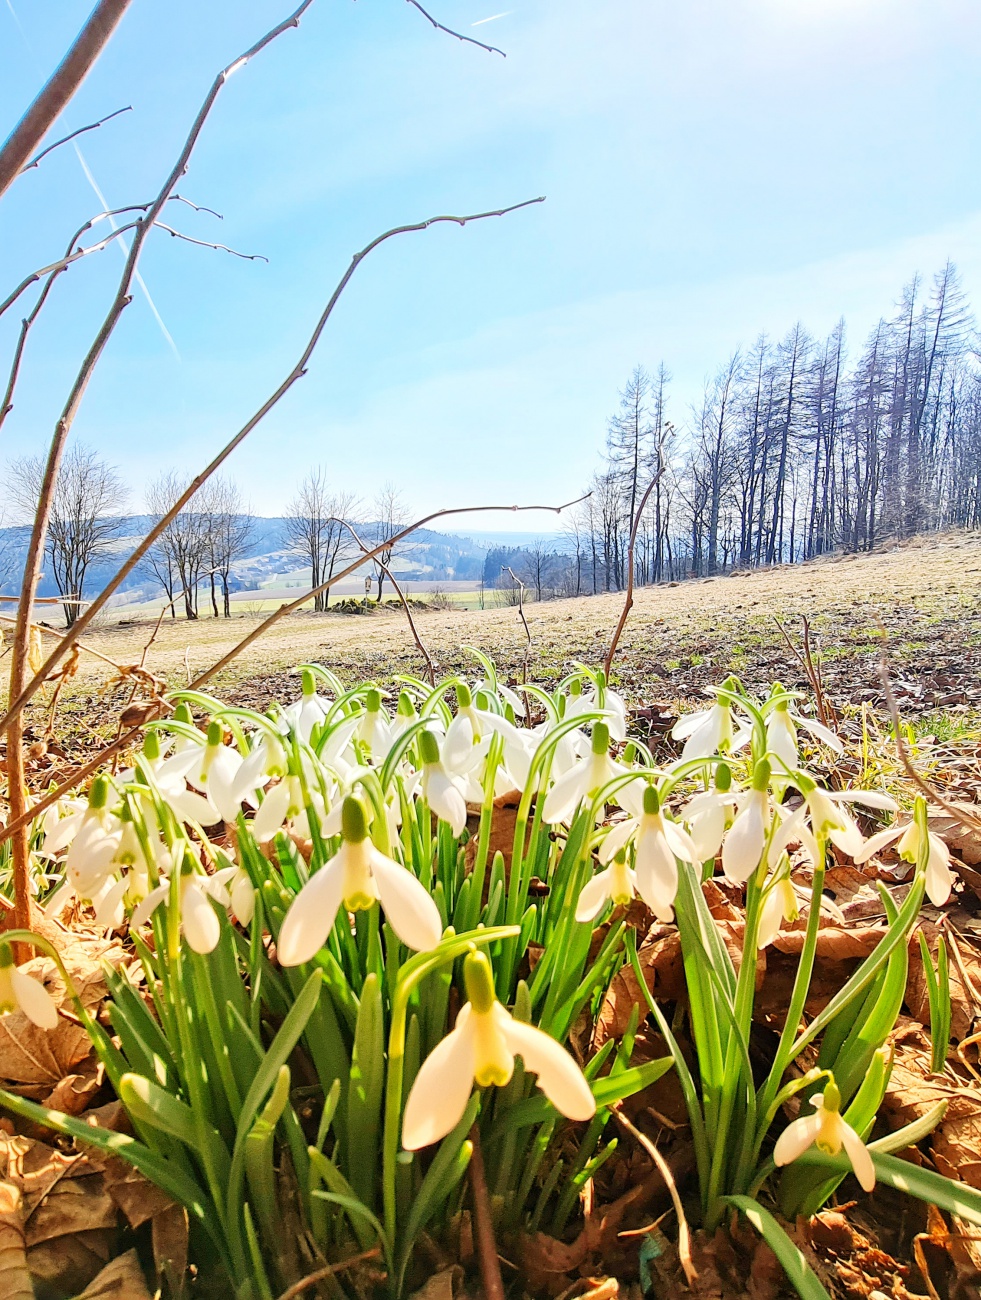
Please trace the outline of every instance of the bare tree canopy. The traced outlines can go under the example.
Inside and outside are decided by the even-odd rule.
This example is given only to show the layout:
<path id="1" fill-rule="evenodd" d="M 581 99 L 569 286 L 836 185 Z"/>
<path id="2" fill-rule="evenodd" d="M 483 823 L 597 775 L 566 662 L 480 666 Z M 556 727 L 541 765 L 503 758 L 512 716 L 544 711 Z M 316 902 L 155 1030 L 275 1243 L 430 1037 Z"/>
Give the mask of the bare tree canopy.
<path id="1" fill-rule="evenodd" d="M 404 528 L 408 513 L 408 507 L 401 493 L 393 482 L 387 482 L 375 498 L 372 509 L 374 516 L 374 542 L 380 543 L 393 536 Z M 386 568 L 390 566 L 397 547 L 393 545 L 384 547 L 379 553 L 378 562 L 374 564 L 377 587 L 376 600 L 381 601 Z"/>
<path id="2" fill-rule="evenodd" d="M 302 556 L 309 566 L 311 588 L 318 588 L 332 577 L 338 562 L 357 550 L 343 521 L 354 522 L 358 499 L 353 492 L 331 491 L 326 468 L 318 467 L 310 470 L 300 484 L 286 511 L 285 534 L 288 546 L 296 554 Z M 314 610 L 321 611 L 328 607 L 329 589 L 314 595 Z"/>
<path id="3" fill-rule="evenodd" d="M 58 593 L 63 597 L 66 625 L 70 628 L 78 617 L 84 594 L 86 577 L 92 565 L 107 554 L 120 534 L 123 521 L 120 516 L 129 494 L 116 469 L 88 448 L 77 444 L 66 455 L 53 497 L 50 524 L 45 547 Z M 14 461 L 9 470 L 8 494 L 21 519 L 32 520 L 37 507 L 45 471 L 45 461 L 40 457 L 26 457 Z"/>

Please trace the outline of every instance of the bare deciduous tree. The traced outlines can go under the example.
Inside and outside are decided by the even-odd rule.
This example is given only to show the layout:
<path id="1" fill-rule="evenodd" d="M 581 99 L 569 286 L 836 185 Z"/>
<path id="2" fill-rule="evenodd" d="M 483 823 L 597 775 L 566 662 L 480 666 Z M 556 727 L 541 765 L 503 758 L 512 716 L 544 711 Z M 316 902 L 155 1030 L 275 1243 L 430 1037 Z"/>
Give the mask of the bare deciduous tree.
<path id="1" fill-rule="evenodd" d="M 304 557 L 309 567 L 312 588 L 318 588 L 332 577 L 339 560 L 351 553 L 353 544 L 343 521 L 353 521 L 357 507 L 356 494 L 341 491 L 331 492 L 326 468 L 320 467 L 310 470 L 301 483 L 286 512 L 285 534 L 289 549 Z M 328 607 L 329 593 L 328 589 L 314 595 L 314 609 L 321 612 Z"/>
<path id="2" fill-rule="evenodd" d="M 221 583 L 224 618 L 230 618 L 230 581 L 232 564 L 245 555 L 254 533 L 254 521 L 242 499 L 239 488 L 232 480 L 219 476 L 208 482 L 202 491 L 199 508 L 206 520 L 205 549 L 213 617 L 218 618 L 216 583 Z"/>
<path id="3" fill-rule="evenodd" d="M 116 469 L 89 448 L 77 444 L 66 454 L 54 493 L 45 550 L 52 568 L 52 576 L 63 603 L 66 626 L 71 627 L 78 617 L 90 568 L 109 553 L 122 528 L 121 512 L 127 499 L 127 491 Z M 42 489 L 45 465 L 41 457 L 25 457 L 13 462 L 9 470 L 8 493 L 18 512 L 27 520 L 33 519 Z"/>
<path id="4" fill-rule="evenodd" d="M 408 508 L 399 489 L 391 482 L 387 482 L 373 502 L 374 524 L 374 541 L 379 543 L 393 536 L 404 528 L 405 521 L 408 516 Z M 381 602 L 386 567 L 390 567 L 396 547 L 394 545 L 385 547 L 379 552 L 378 561 L 374 566 L 377 586 L 376 599 Z"/>

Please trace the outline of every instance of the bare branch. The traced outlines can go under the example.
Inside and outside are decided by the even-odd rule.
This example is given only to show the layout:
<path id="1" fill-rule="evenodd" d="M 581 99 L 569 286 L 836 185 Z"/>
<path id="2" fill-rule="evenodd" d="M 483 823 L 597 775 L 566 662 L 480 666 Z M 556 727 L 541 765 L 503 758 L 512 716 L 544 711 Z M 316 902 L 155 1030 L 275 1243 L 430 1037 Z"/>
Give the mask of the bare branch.
<path id="1" fill-rule="evenodd" d="M 397 594 L 407 618 L 412 635 L 425 663 L 430 685 L 436 687 L 436 670 L 434 662 L 418 631 L 408 600 L 401 587 L 388 566 L 383 560 L 381 555 L 374 557 L 374 562 L 383 572 Z M 352 525 L 343 519 L 334 520 L 348 530 L 363 553 L 367 555 L 369 550 Z"/>
<path id="2" fill-rule="evenodd" d="M 604 664 L 604 671 L 608 681 L 612 664 L 622 632 L 633 604 L 634 572 L 634 555 L 637 532 L 646 505 L 654 488 L 661 478 L 664 471 L 663 457 L 662 462 L 643 495 L 635 513 L 629 537 L 627 556 L 628 577 L 624 603 Z"/>
<path id="3" fill-rule="evenodd" d="M 0 316 L 8 309 L 26 289 L 47 275 L 62 272 L 77 261 L 91 253 L 102 251 L 108 244 L 121 235 L 138 227 L 139 221 L 133 221 L 117 228 L 103 239 L 95 243 L 69 252 L 62 258 L 37 270 L 26 277 L 4 300 L 0 301 Z M 103 217 L 100 216 L 87 225 L 86 229 Z"/>
<path id="4" fill-rule="evenodd" d="M 43 158 L 61 146 L 83 134 L 97 129 L 107 122 L 124 113 L 132 111 L 132 104 L 115 111 L 95 122 L 82 127 L 74 131 L 43 149 L 32 158 L 21 170 L 20 174 L 37 167 Z"/>
<path id="5" fill-rule="evenodd" d="M 29 683 L 23 682 L 11 691 L 11 702 L 5 715 L 0 720 L 0 734 L 7 730 L 42 684 L 50 670 L 69 649 L 76 634 L 80 635 L 108 600 L 136 567 L 171 522 L 194 494 L 303 375 L 337 301 L 359 265 L 370 252 L 395 235 L 426 230 L 434 224 L 447 222 L 462 225 L 472 221 L 501 216 L 545 200 L 538 198 L 500 209 L 466 216 L 437 216 L 418 223 L 394 228 L 378 236 L 352 258 L 350 265 L 335 289 L 297 363 L 275 391 L 202 472 L 197 475 L 152 528 L 65 637 L 61 644 L 48 658 Z M 420 525 L 414 525 L 398 534 L 394 540 L 398 540 Z M 385 542 L 371 552 L 367 558 L 372 558 L 390 542 Z M 313 591 L 327 590 L 336 577 Z M 432 518 L 457 511 L 439 511 Z M 303 603 L 310 596 L 305 596 L 290 609 Z M 502 507 L 506 509 L 522 509 L 526 507 Z"/>
<path id="6" fill-rule="evenodd" d="M 507 57 L 503 50 L 457 32 L 445 26 L 432 17 L 417 0 L 406 0 L 417 10 L 437 29 L 465 43 L 469 43 L 492 53 L 498 53 L 503 57 Z"/>
<path id="7" fill-rule="evenodd" d="M 198 246 L 218 251 L 223 251 L 243 260 L 262 260 L 268 264 L 269 259 L 263 255 L 254 255 L 246 254 L 231 248 L 224 244 L 196 239 L 157 220 L 156 228 L 164 231 L 173 237 Z"/>
<path id="8" fill-rule="evenodd" d="M 39 580 L 44 547 L 62 458 L 72 425 L 97 364 L 132 296 L 130 292 L 147 235 L 185 172 L 189 160 L 216 99 L 229 77 L 289 28 L 295 28 L 313 0 L 305 0 L 286 18 L 217 75 L 201 106 L 177 158 L 158 195 L 135 231 L 113 302 L 82 363 L 53 434 L 25 562 L 17 624 L 12 646 L 9 697 L 15 704 L 3 722 L 8 735 L 8 801 L 14 822 L 26 812 L 22 705 L 40 685 L 37 674 L 28 685 L 31 614 Z M 15 927 L 31 928 L 28 836 L 21 830 L 13 839 L 14 892 L 17 905 L 13 920 Z M 101 40 L 101 48 L 129 0 L 101 0 L 89 28 L 97 16 L 119 11 Z M 15 173 L 40 139 L 36 121 L 26 155 L 13 150 Z M 95 48 L 84 67 L 77 68 L 63 104 L 99 51 Z M 69 634 L 49 658 L 52 663 L 68 652 L 72 643 Z M 90 620 L 93 606 L 73 624 L 80 632 Z M 61 69 L 51 81 L 60 78 L 63 90 L 71 80 Z M 56 115 L 49 110 L 41 135 Z M 6 188 L 0 169 L 0 193 Z M 27 117 L 36 116 L 37 100 Z M 0 150 L 0 164 L 8 150 Z"/>
<path id="9" fill-rule="evenodd" d="M 436 519 L 459 514 L 508 511 L 519 512 L 542 510 L 558 514 L 585 498 L 579 498 L 558 506 L 545 505 L 456 507 L 438 510 L 418 520 L 380 542 L 347 567 L 293 601 L 283 605 L 269 616 L 216 663 L 199 676 L 191 685 L 196 688 L 213 677 L 281 618 L 294 612 L 319 593 L 325 591 L 356 571 L 367 560 L 373 560 L 382 552 Z M 4 725 L 4 720 L 0 720 L 0 726 Z"/>
<path id="10" fill-rule="evenodd" d="M 213 216 L 219 220 L 224 220 L 223 215 L 215 210 L 205 206 L 199 205 L 182 195 L 175 193 L 171 197 L 171 201 L 183 203 L 197 212 L 206 213 Z"/>
<path id="11" fill-rule="evenodd" d="M 62 61 L 0 149 L 0 197 L 23 170 L 48 131 L 77 90 L 102 51 L 132 0 L 100 0 Z"/>

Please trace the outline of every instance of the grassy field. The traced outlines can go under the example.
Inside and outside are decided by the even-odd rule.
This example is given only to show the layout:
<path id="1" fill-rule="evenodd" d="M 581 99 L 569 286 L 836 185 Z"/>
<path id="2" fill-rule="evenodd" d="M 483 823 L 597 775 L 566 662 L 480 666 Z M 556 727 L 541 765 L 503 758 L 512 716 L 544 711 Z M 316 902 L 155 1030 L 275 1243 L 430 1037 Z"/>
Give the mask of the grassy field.
<path id="1" fill-rule="evenodd" d="M 908 543 L 873 555 L 835 557 L 802 565 L 640 590 L 621 642 L 613 676 L 633 705 L 670 713 L 696 700 L 704 687 L 735 671 L 751 687 L 764 688 L 774 679 L 805 688 L 804 670 L 781 636 L 778 619 L 796 642 L 805 615 L 821 652 L 826 691 L 846 717 L 882 705 L 878 671 L 882 629 L 886 632 L 897 693 L 905 716 L 945 745 L 976 736 L 981 707 L 981 536 L 960 535 Z M 490 654 L 513 682 L 521 678 L 526 652 L 528 679 L 548 685 L 580 663 L 601 664 L 622 604 L 622 595 L 614 594 L 528 605 L 529 647 L 516 609 L 417 611 L 417 628 L 442 672 L 476 669 L 465 647 L 474 646 Z M 367 616 L 301 612 L 282 620 L 208 685 L 221 697 L 260 706 L 296 695 L 295 664 L 312 660 L 324 663 L 346 680 L 373 678 L 384 685 L 401 673 L 421 674 L 423 665 L 403 612 L 387 611 Z M 172 688 L 184 685 L 220 658 L 262 619 L 252 613 L 229 620 L 165 621 L 146 655 L 146 665 Z M 86 653 L 63 701 L 63 723 L 76 722 L 78 743 L 103 735 L 118 703 L 130 693 L 101 659 Z M 87 640 L 92 650 L 125 666 L 139 661 L 154 628 L 150 622 L 97 629 Z"/>

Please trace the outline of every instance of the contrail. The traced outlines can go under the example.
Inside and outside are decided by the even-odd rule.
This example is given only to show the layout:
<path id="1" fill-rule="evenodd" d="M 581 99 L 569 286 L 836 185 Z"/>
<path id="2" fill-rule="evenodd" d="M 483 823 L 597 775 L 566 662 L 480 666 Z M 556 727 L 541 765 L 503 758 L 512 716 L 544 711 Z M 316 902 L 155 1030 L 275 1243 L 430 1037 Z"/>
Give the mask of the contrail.
<path id="1" fill-rule="evenodd" d="M 477 27 L 504 17 L 511 15 L 514 11 L 505 11 L 472 23 L 470 27 Z"/>
<path id="2" fill-rule="evenodd" d="M 181 362 L 181 357 L 175 342 L 164 322 L 138 269 L 134 277 L 164 337 L 177 360 Z M 104 211 L 108 211 L 110 206 L 85 159 L 79 145 L 73 141 L 73 148 L 84 175 L 100 202 Z M 7 7 L 20 33 L 26 47 L 37 68 L 41 72 L 40 65 L 11 0 L 6 0 Z M 128 254 L 128 247 L 122 240 L 118 241 L 124 261 Z M 109 221 L 113 230 L 117 229 L 115 218 L 109 217 Z"/>

